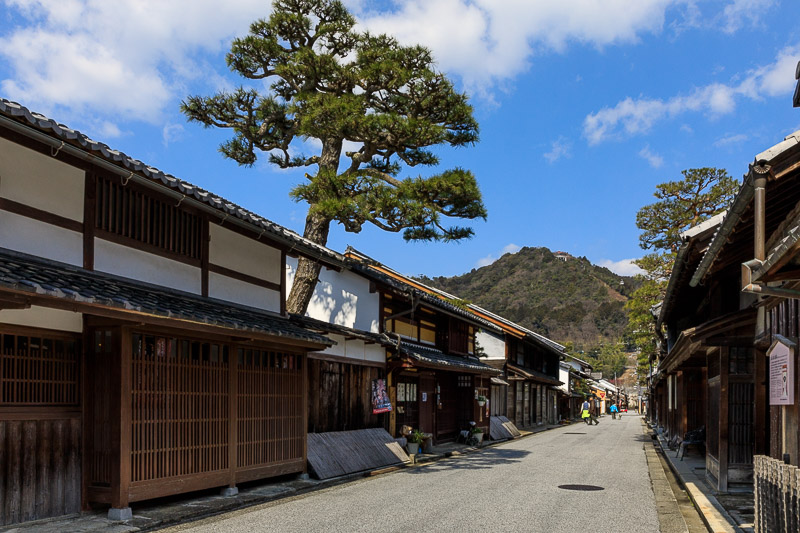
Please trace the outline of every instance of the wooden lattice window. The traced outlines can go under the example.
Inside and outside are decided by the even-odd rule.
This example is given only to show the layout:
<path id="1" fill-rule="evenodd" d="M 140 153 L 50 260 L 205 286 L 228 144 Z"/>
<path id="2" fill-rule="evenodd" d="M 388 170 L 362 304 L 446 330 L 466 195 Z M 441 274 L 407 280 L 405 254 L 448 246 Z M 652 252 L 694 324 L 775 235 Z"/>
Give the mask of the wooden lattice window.
<path id="1" fill-rule="evenodd" d="M 466 387 L 464 388 L 472 387 L 472 376 L 468 375 L 459 375 L 457 379 L 457 383 L 458 387 Z"/>
<path id="2" fill-rule="evenodd" d="M 132 482 L 221 471 L 228 468 L 229 370 L 227 345 L 181 338 L 138 334 L 132 336 Z"/>
<path id="3" fill-rule="evenodd" d="M 96 229 L 102 238 L 103 233 L 132 240 L 142 245 L 173 254 L 199 261 L 201 257 L 202 229 L 202 218 L 177 205 L 172 201 L 155 197 L 131 184 L 123 186 L 119 181 L 98 176 L 96 187 Z"/>
<path id="4" fill-rule="evenodd" d="M 248 348 L 237 348 L 238 366 L 237 432 L 238 442 L 237 458 L 239 468 L 248 468 L 302 458 L 305 435 L 304 418 L 306 403 L 303 394 L 303 372 L 301 356 L 292 354 Z"/>
<path id="5" fill-rule="evenodd" d="M 76 338 L 54 335 L 31 335 L 7 333 L 0 333 L 0 406 L 75 406 L 79 404 L 80 349 L 79 342 Z"/>

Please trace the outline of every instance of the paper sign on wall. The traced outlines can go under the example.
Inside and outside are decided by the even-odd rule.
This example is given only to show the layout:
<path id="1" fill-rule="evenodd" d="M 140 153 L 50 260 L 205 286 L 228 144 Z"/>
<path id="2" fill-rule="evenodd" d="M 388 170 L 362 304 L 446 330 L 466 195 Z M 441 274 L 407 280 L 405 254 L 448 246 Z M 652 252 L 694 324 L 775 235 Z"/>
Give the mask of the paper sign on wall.
<path id="1" fill-rule="evenodd" d="M 770 381 L 769 386 L 770 398 L 769 405 L 793 405 L 795 401 L 794 394 L 795 382 L 795 344 L 787 339 L 777 335 L 775 340 L 767 353 L 769 357 L 769 373 Z"/>

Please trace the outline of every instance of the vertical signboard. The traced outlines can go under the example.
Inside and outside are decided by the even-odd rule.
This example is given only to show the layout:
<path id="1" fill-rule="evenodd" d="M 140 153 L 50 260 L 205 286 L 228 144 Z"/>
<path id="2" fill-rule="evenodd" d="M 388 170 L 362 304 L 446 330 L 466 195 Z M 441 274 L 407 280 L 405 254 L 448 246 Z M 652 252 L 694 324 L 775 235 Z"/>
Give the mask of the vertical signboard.
<path id="1" fill-rule="evenodd" d="M 378 414 L 392 411 L 391 402 L 387 393 L 386 384 L 386 379 L 378 379 L 372 381 L 372 400 L 373 414 Z"/>
<path id="2" fill-rule="evenodd" d="M 770 397 L 769 401 L 770 405 L 793 405 L 795 401 L 794 395 L 795 365 L 795 344 L 787 339 L 776 335 L 776 339 L 766 354 L 769 356 L 769 391 Z"/>

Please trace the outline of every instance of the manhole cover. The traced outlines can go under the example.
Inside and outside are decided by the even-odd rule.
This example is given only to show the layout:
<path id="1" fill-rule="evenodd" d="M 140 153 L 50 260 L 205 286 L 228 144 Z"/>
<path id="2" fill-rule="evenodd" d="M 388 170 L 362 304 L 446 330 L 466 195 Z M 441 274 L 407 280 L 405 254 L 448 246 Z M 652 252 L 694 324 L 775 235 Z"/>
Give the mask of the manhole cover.
<path id="1" fill-rule="evenodd" d="M 584 435 L 587 433 L 583 432 L 566 432 L 563 434 L 578 435 Z"/>
<path id="2" fill-rule="evenodd" d="M 604 490 L 604 488 L 599 486 L 590 485 L 572 484 L 567 484 L 565 485 L 559 485 L 558 488 L 567 490 L 586 491 L 597 491 Z"/>

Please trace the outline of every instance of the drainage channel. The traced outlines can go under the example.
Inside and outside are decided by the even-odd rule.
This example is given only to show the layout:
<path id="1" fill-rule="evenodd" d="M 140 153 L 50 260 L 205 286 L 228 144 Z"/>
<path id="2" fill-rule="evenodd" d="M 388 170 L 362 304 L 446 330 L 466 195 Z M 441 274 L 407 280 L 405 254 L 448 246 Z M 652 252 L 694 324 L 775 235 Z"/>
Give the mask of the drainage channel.
<path id="1" fill-rule="evenodd" d="M 564 485 L 559 485 L 558 488 L 566 490 L 587 491 L 600 491 L 605 489 L 599 486 L 590 485 L 574 484 L 566 484 Z"/>

